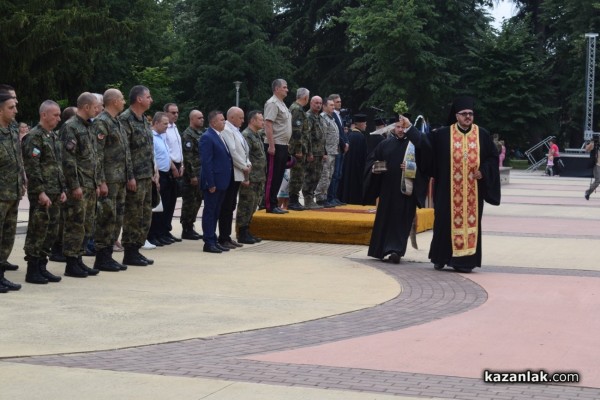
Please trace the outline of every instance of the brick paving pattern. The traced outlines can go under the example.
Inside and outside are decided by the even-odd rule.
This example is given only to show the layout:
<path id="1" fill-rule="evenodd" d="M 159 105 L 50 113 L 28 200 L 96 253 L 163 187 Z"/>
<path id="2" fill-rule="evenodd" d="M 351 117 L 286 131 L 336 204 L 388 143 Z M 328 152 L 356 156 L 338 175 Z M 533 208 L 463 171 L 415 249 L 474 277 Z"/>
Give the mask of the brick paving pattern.
<path id="1" fill-rule="evenodd" d="M 344 390 L 412 396 L 465 399 L 600 399 L 600 389 L 561 385 L 522 385 L 486 384 L 479 379 L 411 373 L 325 366 L 262 362 L 242 358 L 254 354 L 287 350 L 400 329 L 429 322 L 472 309 L 484 303 L 487 298 L 486 291 L 460 274 L 435 272 L 429 264 L 411 263 L 398 266 L 380 262 L 355 259 L 357 261 L 382 270 L 399 281 L 403 289 L 399 296 L 375 307 L 296 324 L 221 335 L 212 337 L 131 348 L 87 353 L 5 359 L 6 361 L 40 365 L 95 369 L 173 376 L 209 378 L 245 382 Z M 247 251 L 279 252 L 296 253 L 344 256 L 349 257 L 362 247 L 341 245 L 289 244 L 272 242 L 242 250 Z M 599 272 L 583 271 L 545 270 L 531 268 L 490 267 L 485 269 L 491 272 L 587 276 L 600 276 Z"/>

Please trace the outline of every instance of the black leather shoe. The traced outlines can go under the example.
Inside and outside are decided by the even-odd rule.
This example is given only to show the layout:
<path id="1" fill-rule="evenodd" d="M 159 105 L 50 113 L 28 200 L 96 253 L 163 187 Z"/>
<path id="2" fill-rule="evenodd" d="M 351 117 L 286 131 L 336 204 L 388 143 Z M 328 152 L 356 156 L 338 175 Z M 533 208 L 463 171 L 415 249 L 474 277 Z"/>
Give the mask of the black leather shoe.
<path id="1" fill-rule="evenodd" d="M 296 203 L 291 203 L 288 205 L 288 209 L 290 210 L 297 211 L 304 211 L 305 209 L 305 207 L 298 202 L 294 202 Z"/>
<path id="2" fill-rule="evenodd" d="M 337 206 L 344 206 L 348 204 L 346 203 L 345 203 L 336 198 L 337 199 L 334 199 L 332 203 L 336 205 Z"/>
<path id="3" fill-rule="evenodd" d="M 165 245 L 161 241 L 154 237 L 148 237 L 147 239 L 149 243 L 150 243 L 158 247 L 161 247 Z"/>
<path id="4" fill-rule="evenodd" d="M 6 270 L 4 271 L 14 271 L 18 270 L 19 266 L 11 263 L 7 261 L 0 263 L 0 267 L 2 267 Z"/>
<path id="5" fill-rule="evenodd" d="M 175 240 L 172 239 L 168 236 L 165 235 L 157 237 L 157 241 L 158 240 L 165 245 L 169 245 L 175 243 Z"/>
<path id="6" fill-rule="evenodd" d="M 12 291 L 16 291 L 21 289 L 21 285 L 10 281 L 3 277 L 1 278 L 0 279 L 0 286 L 4 286 L 5 287 L 9 290 Z"/>
<path id="7" fill-rule="evenodd" d="M 229 250 L 231 249 L 223 246 L 218 243 L 213 247 L 216 247 L 217 249 L 222 251 L 223 252 L 231 251 Z"/>
<path id="8" fill-rule="evenodd" d="M 440 270 L 444 269 L 445 264 L 443 263 L 435 263 L 434 265 L 434 269 L 436 270 Z"/>
<path id="9" fill-rule="evenodd" d="M 238 248 L 243 247 L 243 244 L 241 244 L 238 242 L 232 239 L 231 240 L 230 238 L 229 243 Z"/>
<path id="10" fill-rule="evenodd" d="M 166 236 L 175 242 L 182 242 L 182 239 L 180 238 L 175 237 L 170 233 L 169 232 Z"/>
<path id="11" fill-rule="evenodd" d="M 222 242 L 218 242 L 217 245 L 219 247 L 225 248 L 229 250 L 236 249 L 237 247 L 232 243 L 228 241 L 224 241 Z"/>
<path id="12" fill-rule="evenodd" d="M 284 210 L 281 209 L 277 207 L 274 208 L 266 211 L 267 213 L 280 214 L 285 214 Z"/>
<path id="13" fill-rule="evenodd" d="M 10 290 L 7 287 L 1 284 L 0 285 L 0 293 L 6 293 Z"/>
<path id="14" fill-rule="evenodd" d="M 202 238 L 201 235 L 200 235 L 192 229 L 193 230 L 184 230 L 182 233 L 182 239 L 189 240 L 199 240 Z"/>
<path id="15" fill-rule="evenodd" d="M 465 267 L 453 267 L 455 271 L 463 273 L 471 273 L 473 268 Z"/>
<path id="16" fill-rule="evenodd" d="M 400 257 L 398 253 L 392 252 L 389 256 L 389 261 L 395 264 L 399 264 L 400 262 Z"/>
<path id="17" fill-rule="evenodd" d="M 205 252 L 219 254 L 223 252 L 223 251 L 219 249 L 216 245 L 207 245 L 205 244 L 203 248 L 204 253 Z"/>

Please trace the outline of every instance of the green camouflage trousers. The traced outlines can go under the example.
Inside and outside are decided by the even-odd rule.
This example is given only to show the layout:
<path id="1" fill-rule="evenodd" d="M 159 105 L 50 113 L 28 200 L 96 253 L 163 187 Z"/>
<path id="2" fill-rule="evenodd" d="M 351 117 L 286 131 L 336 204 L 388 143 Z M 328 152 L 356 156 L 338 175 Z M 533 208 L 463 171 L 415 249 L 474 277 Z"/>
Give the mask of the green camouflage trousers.
<path id="1" fill-rule="evenodd" d="M 99 197 L 98 202 L 94 240 L 96 250 L 107 248 L 112 248 L 119 235 L 123 222 L 125 206 L 126 188 L 126 183 L 107 183 L 108 189 L 108 195 L 105 197 Z"/>
<path id="2" fill-rule="evenodd" d="M 315 191 L 316 201 L 326 201 L 329 187 L 334 172 L 335 162 L 335 156 L 330 156 L 322 162 L 322 171 L 320 179 L 318 183 Z"/>
<path id="3" fill-rule="evenodd" d="M 302 190 L 304 198 L 309 198 L 314 200 L 314 194 L 322 173 L 323 163 L 323 156 L 315 156 L 313 161 L 305 163 L 305 170 L 304 182 Z"/>
<path id="4" fill-rule="evenodd" d="M 11 200 L 9 201 L 0 201 L 0 262 L 4 262 L 7 261 L 13 247 L 15 239 L 17 222 L 19 200 Z"/>
<path id="5" fill-rule="evenodd" d="M 139 247 L 143 246 L 147 237 L 152 217 L 152 182 L 150 177 L 137 180 L 137 192 L 126 191 L 125 206 L 123 224 L 123 231 L 121 243 L 125 246 L 130 246 Z"/>
<path id="6" fill-rule="evenodd" d="M 296 159 L 296 163 L 290 170 L 290 177 L 288 190 L 290 198 L 290 201 L 297 200 L 305 179 L 305 172 L 306 156 L 303 156 L 301 160 Z"/>
<path id="7" fill-rule="evenodd" d="M 82 187 L 83 195 L 82 200 L 74 200 L 69 193 L 63 212 L 64 217 L 63 248 L 63 254 L 68 257 L 77 257 L 83 254 L 83 242 L 85 237 L 91 235 L 94 224 L 96 205 L 96 190 L 93 188 L 88 188 Z"/>
<path id="8" fill-rule="evenodd" d="M 60 203 L 60 194 L 47 194 L 52 203 L 48 208 L 41 206 L 38 202 L 38 194 L 34 194 L 28 193 L 29 203 L 30 203 L 29 216 L 24 251 L 27 256 L 39 258 L 47 256 L 51 254 L 51 248 L 57 238 L 59 230 L 62 203 Z"/>
<path id="9" fill-rule="evenodd" d="M 184 180 L 182 188 L 182 202 L 180 222 L 184 230 L 189 229 L 193 229 L 202 201 L 202 192 L 199 185 L 194 186 Z"/>
<path id="10" fill-rule="evenodd" d="M 251 182 L 248 187 L 242 185 L 240 186 L 238 203 L 237 207 L 236 224 L 236 229 L 249 227 L 252 217 L 258 206 L 264 194 L 264 188 L 265 184 L 264 182 L 254 183 Z"/>

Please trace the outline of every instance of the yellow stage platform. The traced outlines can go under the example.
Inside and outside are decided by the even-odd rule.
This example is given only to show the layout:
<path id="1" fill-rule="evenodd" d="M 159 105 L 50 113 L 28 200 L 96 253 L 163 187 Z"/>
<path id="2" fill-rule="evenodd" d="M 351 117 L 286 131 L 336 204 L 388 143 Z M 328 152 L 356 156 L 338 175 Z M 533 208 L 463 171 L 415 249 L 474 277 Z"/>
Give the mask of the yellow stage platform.
<path id="1" fill-rule="evenodd" d="M 291 211 L 287 214 L 268 214 L 263 210 L 255 212 L 251 225 L 251 230 L 254 235 L 270 240 L 326 243 L 347 244 L 357 244 L 368 245 L 375 217 L 375 206 L 367 206 L 348 205 L 329 209 L 305 211 Z M 432 229 L 434 217 L 433 209 L 417 209 L 417 232 Z"/>

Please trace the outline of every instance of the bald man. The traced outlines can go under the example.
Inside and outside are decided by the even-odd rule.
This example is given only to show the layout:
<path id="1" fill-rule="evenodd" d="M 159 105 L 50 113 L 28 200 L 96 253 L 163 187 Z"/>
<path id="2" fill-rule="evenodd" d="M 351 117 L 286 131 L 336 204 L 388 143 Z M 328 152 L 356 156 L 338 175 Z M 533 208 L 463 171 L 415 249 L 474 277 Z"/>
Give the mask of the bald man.
<path id="1" fill-rule="evenodd" d="M 221 207 L 219 218 L 219 232 L 218 243 L 223 247 L 230 249 L 244 246 L 231 238 L 233 217 L 233 213 L 236 207 L 236 201 L 240 185 L 249 186 L 249 175 L 252 164 L 249 159 L 249 148 L 248 144 L 239 130 L 244 122 L 244 113 L 242 109 L 237 107 L 231 107 L 227 113 L 227 119 L 222 136 L 227 146 L 232 158 L 233 166 L 233 175 Z"/>
<path id="2" fill-rule="evenodd" d="M 103 96 L 104 109 L 93 123 L 93 133 L 97 142 L 99 191 L 95 236 L 94 237 L 96 256 L 94 268 L 102 271 L 117 272 L 128 268 L 124 265 L 119 263 L 112 257 L 113 246 L 119 235 L 123 222 L 127 181 L 133 179 L 132 163 L 126 135 L 117 116 L 124 110 L 125 100 L 122 92 L 117 89 L 108 89 Z"/>
<path id="3" fill-rule="evenodd" d="M 203 113 L 198 110 L 192 110 L 189 115 L 189 127 L 182 134 L 182 142 L 184 169 L 183 179 L 181 216 L 180 220 L 182 227 L 182 239 L 193 240 L 198 240 L 203 237 L 195 231 L 194 226 L 202 201 L 202 191 L 199 185 L 198 178 L 200 175 L 201 161 L 199 153 L 199 141 L 201 137 L 205 119 Z"/>

